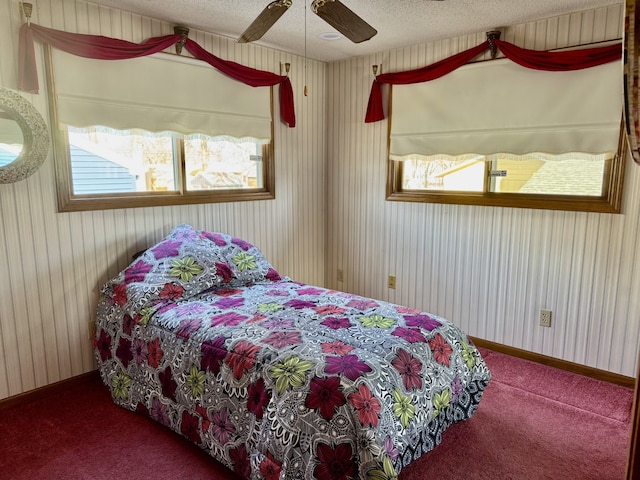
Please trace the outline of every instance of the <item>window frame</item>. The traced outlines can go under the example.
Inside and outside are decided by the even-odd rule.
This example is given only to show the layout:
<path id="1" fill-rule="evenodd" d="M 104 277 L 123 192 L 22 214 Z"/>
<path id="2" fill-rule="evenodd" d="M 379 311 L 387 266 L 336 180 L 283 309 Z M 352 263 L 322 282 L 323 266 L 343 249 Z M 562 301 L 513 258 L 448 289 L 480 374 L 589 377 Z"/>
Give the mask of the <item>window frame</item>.
<path id="1" fill-rule="evenodd" d="M 45 44 L 45 63 L 50 115 L 52 130 L 53 157 L 56 183 L 56 193 L 59 212 L 67 212 L 165 206 L 269 200 L 275 199 L 274 122 L 273 87 L 269 87 L 270 91 L 270 111 L 271 115 L 270 142 L 262 146 L 263 187 L 259 188 L 187 191 L 186 187 L 184 154 L 174 154 L 174 167 L 178 177 L 178 190 L 165 192 L 138 192 L 77 195 L 73 193 L 70 151 L 66 128 L 61 128 L 57 116 L 51 47 Z"/>
<path id="2" fill-rule="evenodd" d="M 386 197 L 387 201 L 468 205 L 576 211 L 607 213 L 621 213 L 622 193 L 627 155 L 629 147 L 623 119 L 621 123 L 617 151 L 606 167 L 603 189 L 603 195 L 598 197 L 586 196 L 508 193 L 493 192 L 487 191 L 487 186 L 490 181 L 489 169 L 485 168 L 485 192 L 450 192 L 406 189 L 402 187 L 402 162 L 390 159 L 390 142 L 392 115 L 389 111 L 387 139 L 387 166 Z"/>

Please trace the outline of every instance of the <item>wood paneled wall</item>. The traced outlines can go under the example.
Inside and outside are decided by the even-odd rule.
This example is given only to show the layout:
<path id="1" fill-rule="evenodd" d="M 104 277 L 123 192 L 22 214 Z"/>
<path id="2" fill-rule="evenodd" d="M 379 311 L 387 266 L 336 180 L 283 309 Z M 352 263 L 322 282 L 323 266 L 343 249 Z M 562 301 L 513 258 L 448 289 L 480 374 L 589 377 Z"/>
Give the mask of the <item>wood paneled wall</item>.
<path id="1" fill-rule="evenodd" d="M 53 160 L 50 155 L 41 169 L 30 178 L 14 184 L 0 185 L 0 382 L 0 399 L 20 393 L 92 370 L 94 366 L 91 341 L 88 337 L 89 321 L 93 319 L 99 286 L 127 265 L 131 254 L 158 241 L 178 223 L 188 223 L 197 228 L 228 232 L 251 241 L 259 247 L 281 273 L 302 281 L 318 285 L 324 284 L 326 187 L 325 182 L 326 64 L 309 60 L 306 64 L 309 97 L 303 97 L 305 59 L 269 49 L 238 44 L 233 40 L 191 30 L 190 37 L 218 57 L 280 74 L 280 63 L 290 62 L 298 126 L 292 130 L 280 122 L 276 112 L 275 133 L 276 169 L 276 199 L 268 201 L 112 210 L 76 213 L 57 213 Z M 139 42 L 149 37 L 173 33 L 173 25 L 96 5 L 68 0 L 40 0 L 34 2 L 33 23 L 72 32 L 99 34 Z M 19 1 L 0 0 L 0 86 L 17 89 L 18 28 L 21 24 Z M 37 46 L 41 91 L 39 95 L 24 94 L 48 120 L 47 102 L 41 47 Z"/>
<path id="2" fill-rule="evenodd" d="M 640 254 L 635 253 L 640 223 L 640 167 L 628 162 L 622 215 L 615 215 L 483 207 L 395 203 L 385 201 L 387 121 L 365 125 L 363 119 L 372 78 L 371 64 L 381 64 L 383 72 L 422 66 L 484 41 L 484 33 L 391 51 L 329 64 L 306 61 L 308 97 L 303 96 L 305 60 L 296 56 L 192 30 L 190 36 L 215 55 L 280 74 L 280 63 L 290 62 L 298 125 L 293 130 L 276 121 L 276 201 L 62 213 L 57 212 L 52 156 L 34 176 L 16 184 L 0 185 L 0 350 L 0 399 L 90 371 L 94 368 L 88 323 L 93 317 L 99 285 L 125 267 L 131 254 L 157 241 L 175 225 L 184 222 L 199 228 L 229 232 L 255 242 L 282 273 L 309 283 L 328 286 L 412 306 L 446 316 L 476 337 L 635 377 L 640 327 Z M 33 22 L 62 30 L 105 35 L 136 41 L 174 31 L 167 23 L 74 0 L 39 0 L 34 5 Z M 532 48 L 551 48 L 621 37 L 623 5 L 617 5 L 508 28 L 503 39 Z M 17 88 L 17 31 L 22 22 L 18 0 L 0 0 L 0 86 Z M 47 99 L 45 89 L 38 95 L 24 94 L 48 119 Z M 537 326 L 540 307 L 553 310 L 553 328 Z M 397 289 L 387 289 L 387 275 L 397 276 Z M 40 83 L 45 85 L 39 47 Z M 337 269 L 344 270 L 344 282 L 337 282 Z"/>
<path id="3" fill-rule="evenodd" d="M 387 137 L 388 121 L 365 125 L 363 121 L 373 75 L 371 65 L 382 64 L 382 72 L 402 71 L 424 66 L 480 43 L 487 37 L 482 33 L 404 48 L 330 64 L 328 77 L 329 123 L 327 133 L 328 176 L 327 283 L 331 287 L 407 305 L 447 317 L 477 337 L 635 378 L 640 328 L 640 254 L 638 250 L 640 215 L 640 167 L 628 159 L 622 215 L 522 209 L 390 202 L 385 200 Z M 502 39 L 530 49 L 552 49 L 622 38 L 624 5 L 605 7 L 506 28 Z M 539 309 L 553 310 L 552 328 L 539 327 Z M 397 277 L 396 290 L 386 288 L 389 274 Z M 342 269 L 344 281 L 338 282 L 337 271 Z"/>

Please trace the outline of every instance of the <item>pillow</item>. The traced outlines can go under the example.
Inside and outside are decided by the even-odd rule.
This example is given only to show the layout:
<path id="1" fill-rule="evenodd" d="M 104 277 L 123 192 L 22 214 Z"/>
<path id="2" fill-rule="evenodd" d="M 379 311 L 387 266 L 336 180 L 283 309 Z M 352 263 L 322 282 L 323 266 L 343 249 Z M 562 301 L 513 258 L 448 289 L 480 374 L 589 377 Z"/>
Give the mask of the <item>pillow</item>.
<path id="1" fill-rule="evenodd" d="M 190 233 L 180 227 L 175 229 L 161 241 L 135 258 L 129 266 L 103 287 L 103 293 L 112 296 L 113 300 L 130 313 L 134 314 L 144 308 L 155 304 L 172 302 L 195 295 L 206 289 L 223 284 L 225 277 L 226 264 L 215 249 L 210 249 L 210 241 L 198 237 L 194 232 Z"/>
<path id="2" fill-rule="evenodd" d="M 226 234 L 194 230 L 191 226 L 183 224 L 178 226 L 160 242 L 142 253 L 122 272 L 103 287 L 102 292 L 109 296 L 127 312 L 134 314 L 146 307 L 173 302 L 192 297 L 208 289 L 224 286 L 239 287 L 262 281 L 280 281 L 280 276 L 257 248 L 249 243 Z"/>
<path id="3" fill-rule="evenodd" d="M 210 232 L 200 232 L 200 234 L 212 242 L 217 248 L 221 256 L 225 261 L 231 272 L 231 277 L 228 283 L 234 287 L 248 286 L 258 282 L 269 281 L 279 281 L 281 277 L 274 268 L 257 247 L 246 241 L 230 235 L 222 233 Z"/>

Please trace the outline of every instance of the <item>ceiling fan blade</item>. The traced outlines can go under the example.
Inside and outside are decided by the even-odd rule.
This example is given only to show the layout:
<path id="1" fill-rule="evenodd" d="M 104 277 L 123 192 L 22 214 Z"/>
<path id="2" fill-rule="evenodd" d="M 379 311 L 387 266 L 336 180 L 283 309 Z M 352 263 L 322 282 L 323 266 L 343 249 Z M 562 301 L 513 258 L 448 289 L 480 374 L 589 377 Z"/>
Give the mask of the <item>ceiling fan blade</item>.
<path id="1" fill-rule="evenodd" d="M 247 29 L 246 29 L 238 40 L 239 43 L 246 43 L 255 41 L 261 38 L 288 9 L 292 4 L 292 0 L 277 0 L 270 3 L 258 16 Z"/>
<path id="2" fill-rule="evenodd" d="M 377 30 L 372 27 L 338 0 L 314 0 L 311 7 L 314 12 L 338 31 L 355 43 L 359 43 L 368 40 L 377 34 Z"/>

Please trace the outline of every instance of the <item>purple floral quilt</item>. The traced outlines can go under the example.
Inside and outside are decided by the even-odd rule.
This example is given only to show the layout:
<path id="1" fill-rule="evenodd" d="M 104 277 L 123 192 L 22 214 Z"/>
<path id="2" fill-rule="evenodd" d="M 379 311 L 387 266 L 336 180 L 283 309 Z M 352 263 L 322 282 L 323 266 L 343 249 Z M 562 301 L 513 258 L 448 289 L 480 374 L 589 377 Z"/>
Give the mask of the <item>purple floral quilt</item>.
<path id="1" fill-rule="evenodd" d="M 464 333 L 444 318 L 389 303 L 299 283 L 281 277 L 255 246 L 226 234 L 198 231 L 182 224 L 103 287 L 98 307 L 95 352 L 101 375 L 116 404 L 145 414 L 191 440 L 244 479 L 394 480 L 402 468 L 440 443 L 442 433 L 453 423 L 473 416 L 491 375 L 480 355 Z"/>

